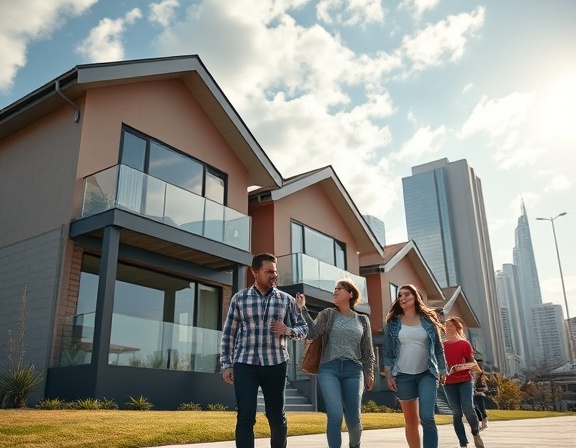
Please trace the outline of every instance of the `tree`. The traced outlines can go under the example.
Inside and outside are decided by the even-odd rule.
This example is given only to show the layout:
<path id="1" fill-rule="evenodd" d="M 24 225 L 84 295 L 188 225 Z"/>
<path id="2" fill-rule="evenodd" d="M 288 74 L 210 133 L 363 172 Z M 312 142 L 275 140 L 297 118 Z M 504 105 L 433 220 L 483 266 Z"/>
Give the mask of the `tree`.
<path id="1" fill-rule="evenodd" d="M 488 383 L 489 391 L 488 395 L 496 404 L 500 409 L 513 410 L 519 410 L 522 399 L 522 392 L 520 386 L 512 380 L 504 377 L 498 373 L 493 373 L 489 376 Z"/>

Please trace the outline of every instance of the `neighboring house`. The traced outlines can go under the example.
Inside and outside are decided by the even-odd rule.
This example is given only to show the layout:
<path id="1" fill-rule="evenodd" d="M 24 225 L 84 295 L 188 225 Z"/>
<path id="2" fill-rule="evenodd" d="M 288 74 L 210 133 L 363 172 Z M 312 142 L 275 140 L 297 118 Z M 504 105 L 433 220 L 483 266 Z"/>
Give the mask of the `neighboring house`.
<path id="1" fill-rule="evenodd" d="M 5 329 L 16 329 L 21 292 L 27 288 L 26 357 L 41 371 L 47 371 L 46 381 L 31 398 L 32 403 L 46 396 L 70 400 L 89 397 L 113 399 L 122 406 L 131 397 L 146 396 L 159 409 L 173 409 L 183 402 L 235 404 L 232 387 L 224 384 L 219 373 L 218 357 L 223 316 L 232 294 L 245 285 L 247 268 L 252 259 L 251 222 L 248 212 L 249 187 L 279 188 L 283 179 L 196 55 L 78 66 L 0 111 L 0 342 L 6 337 Z"/>

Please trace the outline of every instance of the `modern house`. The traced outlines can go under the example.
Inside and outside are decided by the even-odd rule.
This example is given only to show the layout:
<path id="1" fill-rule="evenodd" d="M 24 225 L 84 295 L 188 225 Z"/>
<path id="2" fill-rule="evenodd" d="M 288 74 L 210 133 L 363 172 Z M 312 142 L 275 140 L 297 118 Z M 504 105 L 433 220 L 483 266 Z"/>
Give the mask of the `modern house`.
<path id="1" fill-rule="evenodd" d="M 131 396 L 144 395 L 159 409 L 174 408 L 184 402 L 235 404 L 232 388 L 225 388 L 219 373 L 218 357 L 222 321 L 230 296 L 246 283 L 246 269 L 252 259 L 252 228 L 248 208 L 250 187 L 279 188 L 283 179 L 197 56 L 183 56 L 77 66 L 0 111 L 0 327 L 5 338 L 5 329 L 16 329 L 21 297 L 26 288 L 26 357 L 41 371 L 47 371 L 46 381 L 31 399 L 31 403 L 46 396 L 70 400 L 88 397 L 113 399 L 121 405 Z"/>

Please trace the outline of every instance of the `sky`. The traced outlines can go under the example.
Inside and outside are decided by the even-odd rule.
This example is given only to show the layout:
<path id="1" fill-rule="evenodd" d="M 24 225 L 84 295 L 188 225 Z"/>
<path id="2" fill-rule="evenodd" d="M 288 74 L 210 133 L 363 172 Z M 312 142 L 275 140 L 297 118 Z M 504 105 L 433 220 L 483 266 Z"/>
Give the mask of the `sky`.
<path id="1" fill-rule="evenodd" d="M 401 179 L 411 175 L 411 167 L 444 158 L 452 162 L 465 158 L 481 180 L 495 270 L 511 262 L 521 199 L 526 206 L 544 303 L 565 304 L 551 221 L 538 221 L 536 217 L 553 218 L 563 212 L 568 212 L 554 221 L 570 316 L 576 318 L 576 0 L 487 0 L 318 0 L 157 0 L 0 0 L 0 109 L 7 106 L 79 64 L 191 54 L 197 54 L 284 178 L 331 164 L 361 213 L 375 216 L 385 221 L 387 245 L 407 240 Z"/>

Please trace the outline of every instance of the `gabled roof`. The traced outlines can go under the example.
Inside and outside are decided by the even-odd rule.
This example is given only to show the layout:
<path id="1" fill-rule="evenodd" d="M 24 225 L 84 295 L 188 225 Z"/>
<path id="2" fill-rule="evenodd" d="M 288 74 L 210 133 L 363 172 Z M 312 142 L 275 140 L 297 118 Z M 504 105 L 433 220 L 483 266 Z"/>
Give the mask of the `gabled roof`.
<path id="1" fill-rule="evenodd" d="M 181 56 L 79 65 L 0 111 L 0 140 L 12 134 L 52 112 L 83 95 L 87 90 L 147 81 L 174 79 L 181 79 L 249 172 L 249 180 L 252 185 L 269 187 L 280 186 L 282 182 L 282 177 L 263 150 L 197 55 Z"/>
<path id="2" fill-rule="evenodd" d="M 275 189 L 263 188 L 250 192 L 250 198 L 264 198 L 276 201 L 316 184 L 319 184 L 325 191 L 339 212 L 343 219 L 356 237 L 359 253 L 377 253 L 382 256 L 382 249 L 377 239 L 336 174 L 331 165 L 294 176 L 284 180 L 282 187 Z"/>
<path id="3" fill-rule="evenodd" d="M 444 295 L 432 272 L 426 263 L 414 241 L 410 240 L 411 241 L 388 245 L 384 248 L 384 252 L 382 260 L 379 264 L 367 266 L 361 266 L 361 274 L 366 275 L 373 272 L 389 272 L 402 260 L 407 257 L 423 283 L 428 301 L 432 301 L 442 303 L 444 302 Z"/>
<path id="4" fill-rule="evenodd" d="M 442 289 L 447 300 L 443 303 L 439 303 L 433 302 L 428 304 L 431 306 L 436 306 L 442 308 L 444 312 L 444 316 L 447 317 L 452 314 L 451 310 L 457 302 L 461 312 L 459 316 L 463 320 L 467 327 L 476 328 L 480 328 L 480 323 L 476 315 L 464 293 L 461 286 L 456 287 L 450 287 Z"/>

